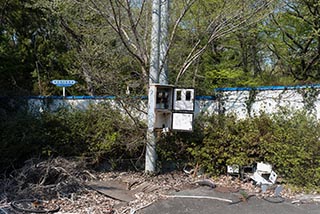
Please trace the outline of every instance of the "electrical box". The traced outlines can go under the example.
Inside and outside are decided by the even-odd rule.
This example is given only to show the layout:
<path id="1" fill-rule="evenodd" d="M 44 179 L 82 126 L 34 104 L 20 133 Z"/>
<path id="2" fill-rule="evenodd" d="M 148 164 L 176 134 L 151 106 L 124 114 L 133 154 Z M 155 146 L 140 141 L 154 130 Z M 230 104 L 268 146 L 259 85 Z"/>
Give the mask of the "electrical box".
<path id="1" fill-rule="evenodd" d="M 149 90 L 152 90 L 153 97 L 148 98 L 153 100 L 155 108 L 155 119 L 154 128 L 155 130 L 164 131 L 174 130 L 175 131 L 193 131 L 194 109 L 194 103 L 195 99 L 194 89 L 190 88 L 177 88 L 171 85 L 166 85 L 154 84 L 150 86 Z"/>
<path id="2" fill-rule="evenodd" d="M 194 89 L 188 88 L 175 88 L 174 91 L 174 96 L 173 109 L 177 111 L 194 111 Z"/>
<path id="3" fill-rule="evenodd" d="M 166 109 L 171 110 L 172 108 L 172 87 L 165 85 L 158 85 L 156 89 L 156 109 Z"/>

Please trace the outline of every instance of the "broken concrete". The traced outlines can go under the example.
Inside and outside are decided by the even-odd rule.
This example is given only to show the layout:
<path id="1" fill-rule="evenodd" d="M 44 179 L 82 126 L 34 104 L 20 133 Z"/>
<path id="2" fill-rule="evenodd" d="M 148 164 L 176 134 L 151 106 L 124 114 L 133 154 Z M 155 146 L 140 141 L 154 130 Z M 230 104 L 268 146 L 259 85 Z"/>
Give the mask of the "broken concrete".
<path id="1" fill-rule="evenodd" d="M 147 182 L 135 182 L 131 185 L 126 182 L 119 181 L 115 180 L 109 180 L 107 181 L 93 181 L 86 183 L 87 186 L 113 199 L 114 199 L 125 202 L 129 202 L 136 199 L 135 194 L 140 192 L 147 193 L 153 192 L 161 188 L 161 186 L 157 185 L 153 185 Z"/>
<path id="2" fill-rule="evenodd" d="M 127 186 L 125 183 L 117 181 L 113 181 L 109 180 L 110 181 L 93 181 L 86 183 L 87 186 L 111 198 L 122 201 L 126 202 L 130 202 L 132 200 L 136 199 L 134 196 L 132 191 L 127 190 Z"/>

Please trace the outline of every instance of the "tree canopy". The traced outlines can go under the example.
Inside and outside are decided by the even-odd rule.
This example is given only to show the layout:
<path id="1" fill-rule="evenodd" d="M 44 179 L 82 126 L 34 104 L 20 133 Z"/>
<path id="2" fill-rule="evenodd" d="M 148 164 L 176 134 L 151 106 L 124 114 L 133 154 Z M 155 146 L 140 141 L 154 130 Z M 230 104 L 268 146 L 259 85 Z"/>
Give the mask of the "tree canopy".
<path id="1" fill-rule="evenodd" d="M 2 0 L 0 4 L 0 95 L 53 95 L 61 92 L 49 82 L 54 79 L 75 79 L 80 83 L 67 89 L 67 93 L 95 95 L 122 95 L 129 91 L 137 95 L 146 94 L 150 61 L 150 42 L 152 6 L 151 1 L 139 0 L 132 1 L 118 0 Z M 168 50 L 169 84 L 193 86 L 202 94 L 210 94 L 214 87 L 227 87 L 290 84 L 315 83 L 320 79 L 320 4 L 317 0 L 237 0 L 231 1 L 217 0 L 170 1 Z"/>

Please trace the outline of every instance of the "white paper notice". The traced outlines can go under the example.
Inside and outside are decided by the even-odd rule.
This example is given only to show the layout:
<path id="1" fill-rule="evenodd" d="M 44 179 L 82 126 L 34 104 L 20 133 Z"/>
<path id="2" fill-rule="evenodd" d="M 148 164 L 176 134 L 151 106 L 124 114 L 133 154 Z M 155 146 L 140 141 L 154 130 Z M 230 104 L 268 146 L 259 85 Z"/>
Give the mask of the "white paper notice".
<path id="1" fill-rule="evenodd" d="M 173 118 L 172 129 L 174 130 L 191 131 L 193 130 L 193 114 L 189 113 L 173 113 Z"/>

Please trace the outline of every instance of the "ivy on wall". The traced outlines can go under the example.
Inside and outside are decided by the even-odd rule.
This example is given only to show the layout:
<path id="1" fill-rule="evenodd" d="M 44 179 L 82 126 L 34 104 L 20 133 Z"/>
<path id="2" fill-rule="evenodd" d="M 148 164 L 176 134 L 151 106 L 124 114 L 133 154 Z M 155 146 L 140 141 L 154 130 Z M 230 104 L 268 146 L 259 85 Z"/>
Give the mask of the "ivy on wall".
<path id="1" fill-rule="evenodd" d="M 310 87 L 312 88 L 300 89 L 298 89 L 297 92 L 302 95 L 303 100 L 305 108 L 307 111 L 312 112 L 315 108 L 315 103 L 317 100 L 320 93 L 319 89 Z"/>
<path id="2" fill-rule="evenodd" d="M 249 117 L 252 117 L 252 107 L 256 100 L 257 94 L 258 94 L 258 90 L 253 89 L 249 91 L 249 94 L 247 100 L 245 101 L 247 112 Z"/>

